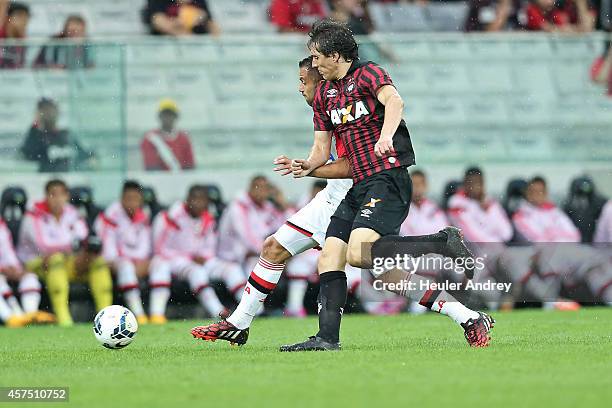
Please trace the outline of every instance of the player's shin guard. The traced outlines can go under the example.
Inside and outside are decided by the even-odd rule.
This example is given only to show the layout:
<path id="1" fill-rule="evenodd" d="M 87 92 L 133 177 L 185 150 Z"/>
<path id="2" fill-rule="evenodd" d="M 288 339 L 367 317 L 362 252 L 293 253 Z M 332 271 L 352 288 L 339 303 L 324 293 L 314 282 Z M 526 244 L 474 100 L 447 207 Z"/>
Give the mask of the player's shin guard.
<path id="1" fill-rule="evenodd" d="M 50 256 L 47 263 L 48 267 L 46 278 L 47 289 L 53 309 L 57 317 L 58 324 L 64 326 L 71 326 L 73 322 L 69 309 L 69 282 L 68 273 L 66 265 L 66 258 L 64 254 L 58 253 Z"/>
<path id="2" fill-rule="evenodd" d="M 102 257 L 97 257 L 91 264 L 89 269 L 88 280 L 96 308 L 98 311 L 112 304 L 113 303 L 112 286 L 112 278 L 110 269 Z"/>
<path id="3" fill-rule="evenodd" d="M 275 264 L 267 261 L 260 257 L 258 262 L 251 273 L 238 306 L 231 316 L 226 320 L 239 329 L 244 329 L 248 328 L 259 311 L 268 294 L 276 287 L 284 268 L 284 264 Z"/>
<path id="4" fill-rule="evenodd" d="M 41 285 L 37 277 L 34 273 L 26 273 L 19 282 L 19 289 L 21 304 L 25 313 L 28 314 L 34 313 L 38 311 L 40 304 L 41 294 Z"/>
<path id="5" fill-rule="evenodd" d="M 345 272 L 341 271 L 333 271 L 324 273 L 320 275 L 320 290 L 318 299 L 319 331 L 316 336 L 330 343 L 338 343 L 342 313 L 347 299 L 347 281 Z"/>
<path id="6" fill-rule="evenodd" d="M 123 293 L 124 300 L 129 308 L 139 320 L 141 322 L 145 315 L 141 297 L 138 279 L 136 273 L 135 265 L 130 260 L 120 260 L 117 264 L 117 277 L 119 288 Z"/>

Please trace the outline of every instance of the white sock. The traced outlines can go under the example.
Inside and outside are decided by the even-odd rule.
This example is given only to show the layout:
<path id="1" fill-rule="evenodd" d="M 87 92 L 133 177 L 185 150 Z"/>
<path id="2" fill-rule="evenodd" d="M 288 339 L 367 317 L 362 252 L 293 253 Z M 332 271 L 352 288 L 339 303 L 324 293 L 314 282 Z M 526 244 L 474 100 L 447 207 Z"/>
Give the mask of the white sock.
<path id="1" fill-rule="evenodd" d="M 227 320 L 229 322 L 239 329 L 245 329 L 251 325 L 253 319 L 261 309 L 268 294 L 276 287 L 284 268 L 284 264 L 273 264 L 260 257 L 258 262 L 251 273 L 237 308 Z"/>
<path id="2" fill-rule="evenodd" d="M 6 322 L 13 314 L 13 312 L 11 308 L 7 303 L 5 299 L 0 292 L 0 319 Z"/>
<path id="3" fill-rule="evenodd" d="M 303 307 L 304 296 L 306 292 L 308 284 L 307 280 L 303 279 L 290 279 L 288 286 L 288 293 L 286 307 L 288 311 L 296 312 L 300 311 Z"/>
<path id="4" fill-rule="evenodd" d="M 208 313 L 214 317 L 219 315 L 225 308 L 218 298 L 213 288 L 207 286 L 200 290 L 197 296 L 201 303 L 204 307 Z"/>
<path id="5" fill-rule="evenodd" d="M 155 287 L 151 289 L 150 296 L 150 315 L 165 316 L 167 304 L 170 297 L 171 292 L 169 287 Z"/>
<path id="6" fill-rule="evenodd" d="M 15 297 L 16 296 L 11 296 L 6 299 L 8 304 L 11 308 L 13 312 L 13 314 L 18 315 L 23 315 L 24 313 L 18 301 Z"/>
<path id="7" fill-rule="evenodd" d="M 477 312 L 468 308 L 455 299 L 449 294 L 443 291 L 439 298 L 445 296 L 449 299 L 447 300 L 437 301 L 432 305 L 431 310 L 448 316 L 454 320 L 458 325 L 466 322 L 470 319 L 476 319 L 480 316 Z"/>
<path id="8" fill-rule="evenodd" d="M 127 304 L 129 309 L 133 312 L 135 316 L 142 316 L 145 314 L 143 306 L 139 289 L 132 289 L 123 292 L 123 297 Z"/>
<path id="9" fill-rule="evenodd" d="M 20 281 L 19 285 L 20 301 L 25 313 L 32 313 L 39 310 L 41 296 L 40 294 L 42 287 L 36 275 L 32 273 L 26 273 Z"/>

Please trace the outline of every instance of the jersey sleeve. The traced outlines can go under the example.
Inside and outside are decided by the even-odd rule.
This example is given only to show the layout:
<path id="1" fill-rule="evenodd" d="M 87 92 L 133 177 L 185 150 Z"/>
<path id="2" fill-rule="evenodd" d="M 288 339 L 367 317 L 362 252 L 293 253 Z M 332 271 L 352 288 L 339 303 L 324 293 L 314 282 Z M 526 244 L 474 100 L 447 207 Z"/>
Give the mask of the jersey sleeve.
<path id="1" fill-rule="evenodd" d="M 313 103 L 313 115 L 314 131 L 333 131 L 333 125 L 330 119 L 325 110 L 323 99 L 321 95 L 323 91 L 323 86 L 319 85 L 316 90 L 315 97 Z"/>
<path id="2" fill-rule="evenodd" d="M 362 80 L 362 84 L 372 96 L 377 97 L 377 94 L 380 88 L 386 85 L 394 86 L 390 76 L 386 70 L 375 64 L 371 63 L 364 66 L 362 75 L 361 76 Z"/>

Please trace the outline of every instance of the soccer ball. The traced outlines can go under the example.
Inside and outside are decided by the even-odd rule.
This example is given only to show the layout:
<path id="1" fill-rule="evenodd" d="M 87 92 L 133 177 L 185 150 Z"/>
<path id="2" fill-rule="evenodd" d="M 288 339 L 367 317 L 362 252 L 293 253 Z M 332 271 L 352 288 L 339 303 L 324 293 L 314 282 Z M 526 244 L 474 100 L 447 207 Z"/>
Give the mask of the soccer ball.
<path id="1" fill-rule="evenodd" d="M 133 313 L 128 309 L 122 306 L 116 305 L 112 305 L 101 310 L 96 316 L 94 320 L 93 330 L 96 338 L 104 347 L 111 349 L 120 349 L 125 347 L 133 341 L 138 329 L 138 323 Z"/>

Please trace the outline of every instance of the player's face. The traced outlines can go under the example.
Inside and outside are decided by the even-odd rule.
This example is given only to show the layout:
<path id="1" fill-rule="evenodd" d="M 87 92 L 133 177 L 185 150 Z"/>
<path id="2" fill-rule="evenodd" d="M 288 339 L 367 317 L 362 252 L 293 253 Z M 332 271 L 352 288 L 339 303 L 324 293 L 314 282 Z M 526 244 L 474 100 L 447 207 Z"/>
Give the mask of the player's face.
<path id="1" fill-rule="evenodd" d="M 548 201 L 547 193 L 546 188 L 544 184 L 539 182 L 535 182 L 528 185 L 526 192 L 526 197 L 528 202 L 535 206 L 539 206 L 543 204 Z"/>
<path id="2" fill-rule="evenodd" d="M 67 189 L 59 185 L 55 185 L 50 188 L 46 195 L 46 201 L 49 208 L 52 213 L 57 215 L 62 213 L 65 206 L 68 202 L 69 196 Z"/>
<path id="3" fill-rule="evenodd" d="M 261 205 L 267 200 L 270 195 L 271 191 L 270 186 L 267 180 L 263 179 L 259 179 L 253 182 L 249 191 L 249 194 L 255 203 Z"/>
<path id="4" fill-rule="evenodd" d="M 321 75 L 325 80 L 333 80 L 337 79 L 339 66 L 338 61 L 338 55 L 335 53 L 330 56 L 326 56 L 321 53 L 313 47 L 310 51 L 313 59 L 312 64 L 313 68 L 317 69 Z"/>
<path id="5" fill-rule="evenodd" d="M 203 212 L 207 210 L 209 204 L 207 195 L 200 191 L 196 191 L 189 196 L 186 203 L 190 213 L 193 217 L 197 217 L 201 216 Z"/>
<path id="6" fill-rule="evenodd" d="M 128 214 L 128 215 L 133 216 L 137 210 L 141 208 L 143 204 L 143 198 L 141 193 L 137 190 L 133 189 L 129 189 L 123 193 L 121 202 L 124 209 Z"/>
<path id="7" fill-rule="evenodd" d="M 464 181 L 464 185 L 465 191 L 468 197 L 477 200 L 481 200 L 484 195 L 484 184 L 482 176 L 478 175 L 471 175 L 466 177 Z"/>
<path id="8" fill-rule="evenodd" d="M 312 106 L 314 98 L 317 82 L 309 73 L 308 69 L 304 68 L 300 68 L 299 73 L 299 87 L 298 89 L 308 104 L 308 105 Z"/>
<path id="9" fill-rule="evenodd" d="M 427 191 L 427 184 L 425 178 L 419 175 L 413 175 L 412 178 L 413 191 L 412 192 L 412 201 L 418 202 L 425 198 Z"/>

